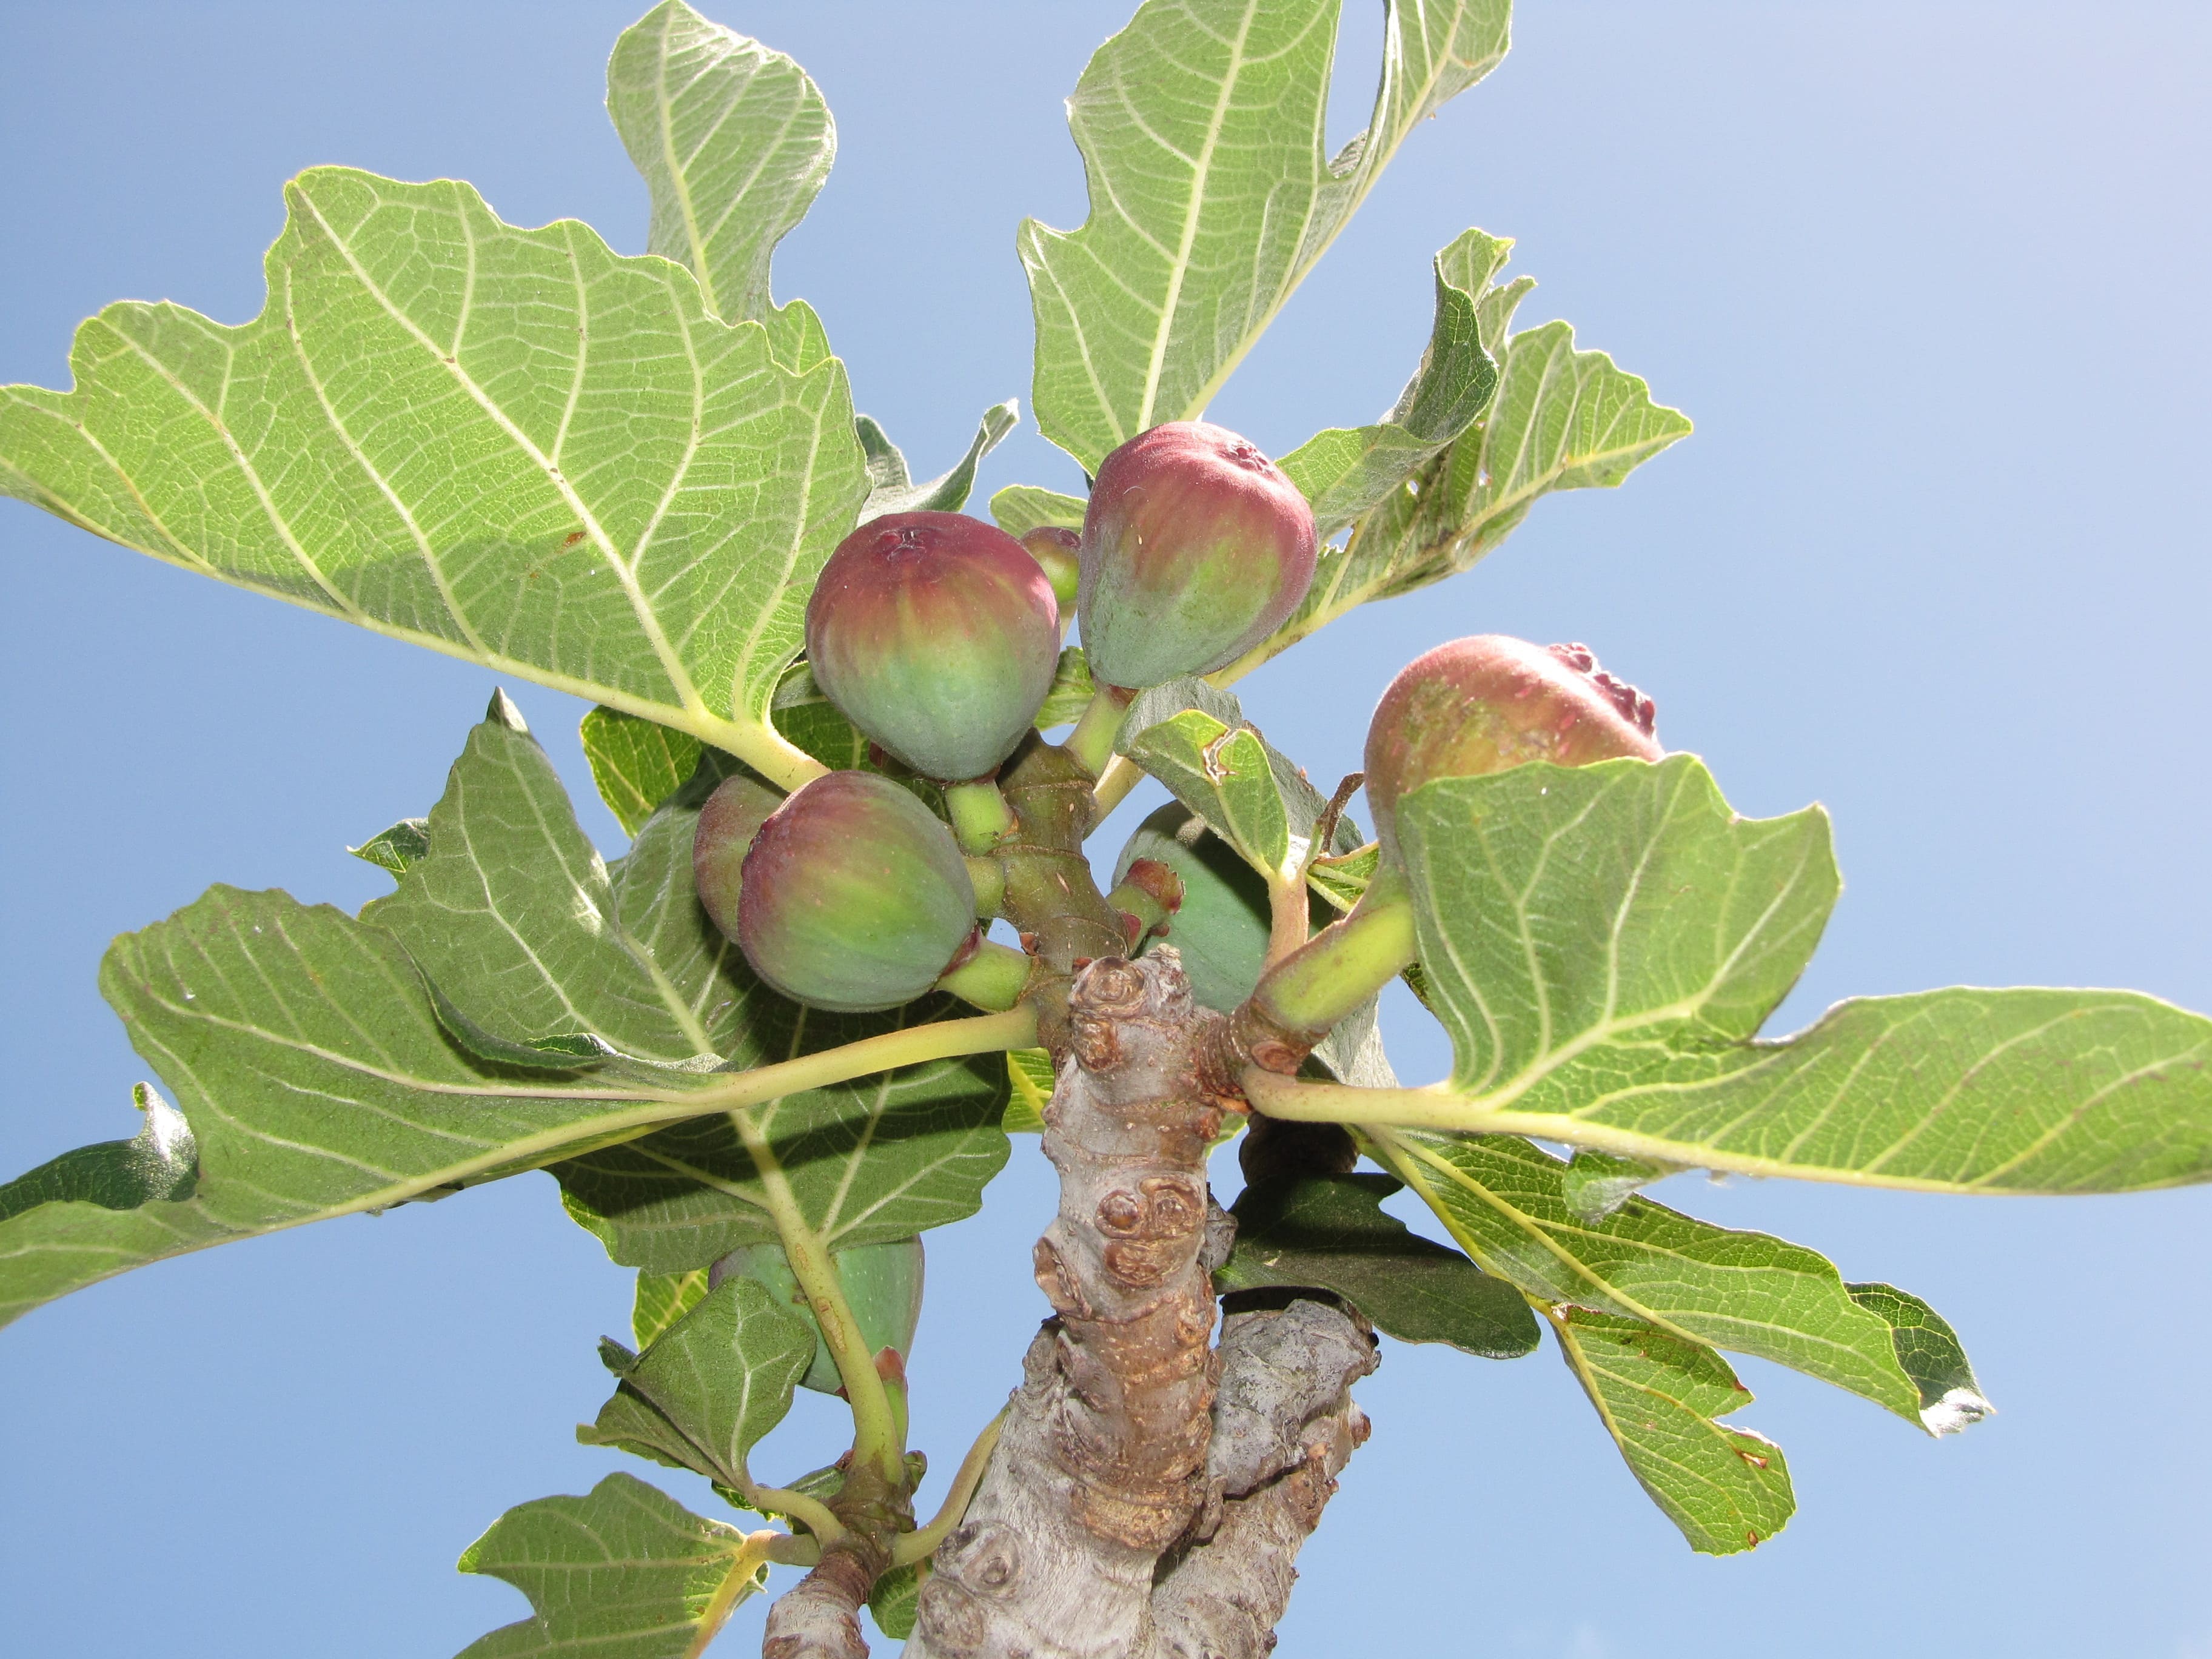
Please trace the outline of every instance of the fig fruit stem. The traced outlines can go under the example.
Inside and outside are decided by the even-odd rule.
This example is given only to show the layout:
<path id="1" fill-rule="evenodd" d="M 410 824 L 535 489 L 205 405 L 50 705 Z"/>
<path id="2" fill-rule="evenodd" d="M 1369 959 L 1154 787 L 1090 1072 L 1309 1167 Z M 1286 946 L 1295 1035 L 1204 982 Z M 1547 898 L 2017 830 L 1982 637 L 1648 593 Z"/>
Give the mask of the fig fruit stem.
<path id="1" fill-rule="evenodd" d="M 987 855 L 1014 827 L 1013 815 L 994 779 L 988 777 L 945 786 L 943 795 L 956 839 L 963 854 L 976 856 Z"/>
<path id="2" fill-rule="evenodd" d="M 727 1114 L 757 1172 L 769 1212 L 798 1285 L 805 1296 L 840 1376 L 854 1423 L 854 1462 L 871 1466 L 894 1487 L 902 1489 L 905 1475 L 903 1437 L 899 1419 L 857 1321 L 849 1306 L 826 1243 L 807 1221 L 771 1144 L 749 1110 L 739 1109 Z"/>
<path id="3" fill-rule="evenodd" d="M 1007 1413 L 1004 1408 L 984 1427 L 969 1449 L 937 1514 L 927 1524 L 895 1540 L 890 1552 L 893 1567 L 908 1565 L 929 1557 L 963 1517 L 996 1448 Z"/>
<path id="4" fill-rule="evenodd" d="M 1031 975 L 1031 960 L 1023 951 L 985 939 L 969 957 L 939 980 L 936 987 L 994 1012 L 1014 1009 Z"/>
<path id="5" fill-rule="evenodd" d="M 1099 775 L 1093 791 L 1093 823 L 1103 823 L 1106 817 L 1122 802 L 1146 775 L 1127 757 L 1115 755 Z"/>
<path id="6" fill-rule="evenodd" d="M 1135 693 L 1115 686 L 1099 685 L 1074 728 L 1061 746 L 1087 769 L 1094 778 L 1099 778 L 1117 759 L 1113 748 Z"/>
<path id="7" fill-rule="evenodd" d="M 1401 873 L 1386 863 L 1347 915 L 1277 958 L 1273 953 L 1294 927 L 1301 936 L 1307 922 L 1304 883 L 1286 903 L 1272 882 L 1275 927 L 1270 941 L 1271 964 L 1231 1022 L 1243 1053 L 1270 1070 L 1291 1073 L 1315 1044 L 1417 958 L 1412 896 Z M 1295 921 L 1285 921 L 1285 910 L 1295 910 Z"/>
<path id="8" fill-rule="evenodd" d="M 1307 884 L 1302 870 L 1288 877 L 1279 872 L 1269 878 L 1270 932 L 1265 961 L 1270 966 L 1285 960 L 1308 942 L 1310 914 Z"/>
<path id="9" fill-rule="evenodd" d="M 975 895 L 975 912 L 979 921 L 988 921 L 998 916 L 1004 902 L 1006 876 L 1003 866 L 997 859 L 967 854 L 965 861 Z"/>

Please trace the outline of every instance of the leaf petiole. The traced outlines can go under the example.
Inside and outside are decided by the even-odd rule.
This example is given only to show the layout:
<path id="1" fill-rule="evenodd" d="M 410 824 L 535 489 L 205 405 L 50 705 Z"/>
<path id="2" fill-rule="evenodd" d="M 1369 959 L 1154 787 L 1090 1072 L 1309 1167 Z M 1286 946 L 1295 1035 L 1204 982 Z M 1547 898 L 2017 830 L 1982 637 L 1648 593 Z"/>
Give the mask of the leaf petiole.
<path id="1" fill-rule="evenodd" d="M 892 1545 L 891 1565 L 895 1567 L 907 1565 L 929 1556 L 963 1516 L 985 1472 L 1000 1438 L 1006 1414 L 1005 1408 L 984 1427 L 968 1451 L 936 1516 L 925 1526 L 898 1537 Z"/>

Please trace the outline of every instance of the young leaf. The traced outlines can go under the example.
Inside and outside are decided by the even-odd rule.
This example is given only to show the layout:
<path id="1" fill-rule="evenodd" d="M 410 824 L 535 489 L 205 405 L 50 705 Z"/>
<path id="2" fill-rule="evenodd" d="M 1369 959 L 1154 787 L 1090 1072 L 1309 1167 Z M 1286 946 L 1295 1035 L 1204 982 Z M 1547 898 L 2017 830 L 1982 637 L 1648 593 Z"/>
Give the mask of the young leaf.
<path id="1" fill-rule="evenodd" d="M 1021 1133 L 1041 1133 L 1045 1127 L 1043 1111 L 1052 1095 L 1056 1081 L 1049 1054 L 1041 1048 L 1010 1051 L 1006 1057 L 1011 1092 L 1001 1125 L 1009 1134 Z"/>
<path id="2" fill-rule="evenodd" d="M 1413 1234 L 1379 1206 L 1401 1183 L 1384 1175 L 1350 1174 L 1247 1188 L 1231 1208 L 1238 1224 L 1235 1247 L 1214 1279 L 1222 1292 L 1275 1286 L 1322 1289 L 1350 1300 L 1379 1330 L 1407 1342 L 1443 1342 L 1471 1354 L 1496 1358 L 1516 1358 L 1536 1347 L 1539 1330 L 1526 1301 L 1510 1282 L 1487 1275 L 1460 1252 Z"/>
<path id="3" fill-rule="evenodd" d="M 1498 368 L 1484 347 L 1479 302 L 1510 243 L 1470 229 L 1435 258 L 1436 310 L 1431 340 L 1419 368 L 1386 419 L 1366 427 L 1324 430 L 1282 459 L 1280 465 L 1313 506 L 1318 533 L 1324 542 L 1362 516 L 1484 413 L 1497 389 Z"/>
<path id="4" fill-rule="evenodd" d="M 1467 258 L 1458 272 L 1476 295 L 1478 338 L 1500 362 L 1497 390 L 1482 419 L 1376 501 L 1343 544 L 1323 547 L 1313 583 L 1298 610 L 1277 633 L 1213 678 L 1225 685 L 1360 604 L 1409 592 L 1468 568 L 1502 542 L 1540 496 L 1559 489 L 1617 486 L 1638 465 L 1690 433 L 1691 422 L 1677 410 L 1652 403 L 1644 380 L 1619 369 L 1604 352 L 1576 349 L 1571 326 L 1558 321 L 1501 340 L 1507 319 L 1530 284 L 1524 278 L 1500 288 L 1485 288 L 1496 265 L 1482 268 L 1486 255 L 1463 238 L 1439 260 L 1459 250 Z M 1500 254 L 1510 244 L 1483 239 Z"/>
<path id="5" fill-rule="evenodd" d="M 891 513 L 921 511 L 957 512 L 964 506 L 971 490 L 977 465 L 1018 423 L 1018 402 L 1012 399 L 987 410 L 963 459 L 946 472 L 919 485 L 910 483 L 903 455 L 872 419 L 859 416 L 860 438 L 868 456 L 871 490 L 860 515 L 860 523 Z"/>
<path id="6" fill-rule="evenodd" d="M 1018 485 L 1005 487 L 992 495 L 988 508 L 996 525 L 1017 539 L 1036 527 L 1050 526 L 1079 531 L 1084 522 L 1087 502 L 1082 498 L 1061 494 L 1035 486 Z"/>
<path id="7" fill-rule="evenodd" d="M 1767 1235 L 1721 1228 L 1635 1196 L 1600 1220 L 1579 1218 L 1566 1201 L 1567 1164 L 1516 1136 L 1461 1136 L 1392 1129 L 1372 1135 L 1376 1146 L 1482 1265 L 1540 1297 L 1644 1321 L 1682 1339 L 1775 1361 L 1865 1396 L 1916 1425 L 1923 1422 L 1922 1389 L 1902 1365 L 1889 1322 L 1849 1291 L 1834 1267 L 1818 1253 Z"/>
<path id="8" fill-rule="evenodd" d="M 804 1318 L 777 1303 L 766 1288 L 750 1279 L 733 1275 L 711 1291 L 639 1354 L 611 1341 L 602 1341 L 602 1359 L 621 1381 L 593 1425 L 576 1430 L 581 1443 L 613 1446 L 672 1467 L 690 1468 L 725 1486 L 743 1490 L 750 1482 L 746 1461 L 751 1448 L 788 1413 L 795 1386 L 814 1357 L 817 1334 Z"/>
<path id="9" fill-rule="evenodd" d="M 2077 1192 L 2131 1190 L 2212 1179 L 2212 1021 L 2136 993 L 1959 988 L 1840 1003 L 1808 1030 L 1778 1042 L 1753 1040 L 1810 954 L 1838 888 L 1824 816 L 1815 809 L 1765 822 L 1735 818 L 1697 759 L 1678 755 L 1654 765 L 1625 759 L 1573 769 L 1533 763 L 1486 777 L 1437 781 L 1401 800 L 1398 817 L 1431 1002 L 1452 1036 L 1455 1060 L 1449 1085 L 1340 1103 L 1357 1119 L 1487 1133 L 1512 1132 L 1675 1164 L 1939 1191 Z"/>
<path id="10" fill-rule="evenodd" d="M 269 303 L 254 322 L 227 328 L 174 305 L 117 304 L 82 326 L 72 355 L 76 389 L 0 388 L 0 488 L 101 535 L 179 565 L 674 726 L 741 757 L 788 787 L 815 769 L 767 724 L 769 697 L 799 641 L 808 585 L 851 521 L 866 487 L 844 372 L 833 358 L 798 373 L 775 360 L 761 325 L 726 325 L 708 310 L 691 276 L 659 258 L 621 258 L 573 221 L 528 231 L 504 224 L 462 183 L 404 185 L 345 168 L 314 168 L 287 185 L 288 225 L 268 258 Z"/>
<path id="11" fill-rule="evenodd" d="M 647 249 L 690 268 L 717 313 L 730 323 L 759 319 L 769 325 L 780 359 L 798 369 L 828 355 L 818 321 L 803 303 L 774 307 L 769 267 L 776 243 L 803 217 L 828 177 L 836 148 L 834 124 L 820 91 L 793 59 L 705 19 L 679 0 L 666 0 L 619 36 L 609 64 L 607 105 L 611 117 L 652 196 Z"/>
<path id="12" fill-rule="evenodd" d="M 586 1650 L 618 1659 L 695 1659 L 705 1651 L 737 1605 L 767 1583 L 767 1565 L 762 1543 L 728 1526 L 694 1516 L 653 1487 L 617 1473 L 600 1481 L 587 1496 L 546 1498 L 511 1509 L 463 1554 L 459 1570 L 501 1578 L 526 1593 L 536 1611 L 532 1617 L 489 1633 L 465 1650 L 460 1659 L 550 1659 Z"/>
<path id="13" fill-rule="evenodd" d="M 708 1288 L 708 1271 L 702 1268 L 673 1274 L 638 1273 L 634 1292 L 631 1323 L 634 1340 L 642 1350 L 703 1298 Z"/>
<path id="14" fill-rule="evenodd" d="M 1565 1356 L 1639 1483 L 1698 1553 L 1719 1555 L 1751 1549 L 1779 1532 L 1794 1513 L 1795 1501 L 1785 1459 L 1775 1443 L 1751 1431 L 1726 1427 L 1717 1422 L 1753 1398 L 1717 1353 L 1639 1321 L 1569 1306 L 1553 1310 L 1550 1318 Z"/>
<path id="15" fill-rule="evenodd" d="M 586 712 L 579 728 L 582 746 L 600 796 L 628 835 L 635 836 L 658 806 L 693 775 L 704 747 L 696 738 L 658 723 L 602 706 Z"/>
<path id="16" fill-rule="evenodd" d="M 1339 7 L 1336 0 L 1152 0 L 1091 58 L 1068 106 L 1090 185 L 1091 213 L 1079 230 L 1062 233 L 1025 221 L 1018 242 L 1029 276 L 1037 333 L 1033 404 L 1042 432 L 1091 472 L 1109 451 L 1150 426 L 1198 416 L 1346 222 L 1411 127 L 1490 70 L 1505 52 L 1510 0 L 1452 0 L 1414 8 L 1398 0 L 1386 8 L 1381 81 L 1369 127 L 1331 160 L 1322 149 Z"/>
<path id="17" fill-rule="evenodd" d="M 1076 722 L 1094 696 L 1096 689 L 1082 647 L 1071 646 L 1062 649 L 1054 682 L 1033 722 L 1039 732 Z"/>
<path id="18" fill-rule="evenodd" d="M 1923 1301 L 1887 1284 L 1849 1284 L 1845 1288 L 1854 1300 L 1889 1323 L 1899 1363 L 1919 1390 L 1922 1421 L 1931 1433 L 1941 1436 L 1969 1426 L 1996 1410 L 1981 1393 L 1978 1381 L 1953 1328 Z"/>

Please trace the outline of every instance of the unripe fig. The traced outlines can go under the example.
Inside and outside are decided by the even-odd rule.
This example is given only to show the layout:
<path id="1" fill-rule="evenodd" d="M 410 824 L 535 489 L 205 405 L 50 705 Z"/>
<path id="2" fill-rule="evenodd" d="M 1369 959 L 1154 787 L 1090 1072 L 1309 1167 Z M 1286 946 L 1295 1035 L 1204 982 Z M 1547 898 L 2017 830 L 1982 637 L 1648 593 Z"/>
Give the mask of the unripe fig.
<path id="1" fill-rule="evenodd" d="M 1070 616 L 1076 602 L 1079 579 L 1079 534 L 1064 527 L 1046 526 L 1033 528 L 1019 538 L 1020 544 L 1035 559 L 1050 582 L 1064 619 Z"/>
<path id="2" fill-rule="evenodd" d="M 907 789 L 877 775 L 839 770 L 814 780 L 799 789 L 762 825 L 742 866 L 737 939 L 753 970 L 774 989 L 811 1006 L 838 1012 L 893 1008 L 920 996 L 975 948 L 976 921 L 972 879 L 949 829 Z"/>
<path id="3" fill-rule="evenodd" d="M 896 1352 L 902 1365 L 910 1353 L 922 1304 L 925 1250 L 919 1237 L 841 1250 L 830 1257 L 844 1296 L 872 1358 L 887 1349 Z M 717 1285 L 732 1274 L 753 1279 L 815 1327 L 816 1352 L 800 1385 L 832 1395 L 842 1388 L 842 1376 L 781 1247 L 773 1243 L 741 1248 L 714 1263 L 709 1272 L 710 1285 Z"/>
<path id="4" fill-rule="evenodd" d="M 925 777 L 961 782 L 989 775 L 1023 738 L 1054 680 L 1060 648 L 1059 608 L 1049 579 L 1022 544 L 994 526 L 958 513 L 912 512 L 884 515 L 865 523 L 842 542 L 818 576 L 807 610 L 806 651 L 815 681 L 830 702 L 872 739 Z"/>
<path id="5" fill-rule="evenodd" d="M 1270 906 L 1266 882 L 1226 842 L 1209 830 L 1203 819 L 1179 803 L 1170 802 L 1145 818 L 1120 854 L 1115 870 L 1117 887 L 1145 860 L 1164 865 L 1181 882 L 1180 902 L 1170 919 L 1164 939 L 1179 951 L 1194 1000 L 1223 1013 L 1232 1011 L 1249 996 L 1260 978 L 1270 936 Z M 1325 926 L 1335 913 L 1318 898 L 1313 901 L 1315 924 Z"/>
<path id="6" fill-rule="evenodd" d="M 1654 736 L 1656 711 L 1651 700 L 1601 669 L 1585 646 L 1540 647 L 1508 635 L 1467 637 L 1437 647 L 1405 668 L 1388 687 L 1371 721 L 1365 751 L 1365 787 L 1383 849 L 1395 860 L 1395 807 L 1400 796 L 1435 779 L 1486 775 L 1534 760 L 1571 766 L 1626 756 L 1656 761 L 1664 752 Z"/>
<path id="7" fill-rule="evenodd" d="M 758 828 L 781 805 L 784 797 L 749 774 L 737 773 L 724 780 L 702 804 L 696 823 L 693 853 L 695 885 L 700 902 L 718 928 L 733 939 L 738 934 L 742 866 Z"/>
<path id="8" fill-rule="evenodd" d="M 1295 611 L 1312 581 L 1318 550 L 1311 507 L 1291 481 L 1250 441 L 1210 422 L 1180 421 L 1153 428 L 1118 447 L 1103 461 L 1094 483 L 1082 535 L 1078 607 L 1084 647 L 1096 681 L 1139 690 L 1225 666 L 1269 635 Z"/>

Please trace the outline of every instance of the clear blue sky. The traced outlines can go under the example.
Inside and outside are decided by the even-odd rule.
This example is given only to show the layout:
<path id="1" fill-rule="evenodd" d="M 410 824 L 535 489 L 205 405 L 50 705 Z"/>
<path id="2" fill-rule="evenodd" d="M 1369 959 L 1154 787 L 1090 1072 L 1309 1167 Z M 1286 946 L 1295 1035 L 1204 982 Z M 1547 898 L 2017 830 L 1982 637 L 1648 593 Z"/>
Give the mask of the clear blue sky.
<path id="1" fill-rule="evenodd" d="M 1667 744 L 1700 751 L 1746 813 L 1829 805 L 1850 889 L 1784 1027 L 1843 995 L 1964 982 L 2131 985 L 2212 1011 L 2212 566 L 2206 532 L 2212 15 L 2198 4 L 1534 3 L 1505 66 L 1424 129 L 1212 413 L 1275 451 L 1385 406 L 1425 337 L 1431 252 L 1470 223 L 1519 239 L 1515 266 L 1541 279 L 1522 321 L 1565 316 L 1699 427 L 1617 492 L 1554 499 L 1475 573 L 1358 615 L 1249 683 L 1247 708 L 1319 779 L 1352 769 L 1375 694 L 1420 648 L 1476 630 L 1585 640 L 1657 699 Z M 1427 1650 L 1534 1659 L 2212 1655 L 2205 1565 L 2212 1528 L 2212 1190 L 2091 1201 L 1960 1200 L 1682 1177 L 1661 1195 L 1717 1221 L 1772 1229 L 1925 1295 L 1958 1326 L 2002 1414 L 1962 1438 L 1930 1443 L 1866 1403 L 1748 1361 L 1746 1422 L 1786 1446 L 1802 1507 L 1788 1531 L 1747 1558 L 1694 1558 L 1638 1491 L 1552 1352 L 1504 1365 L 1394 1345 L 1361 1396 L 1376 1426 L 1308 1553 L 1281 1654 Z M 538 1178 L 181 1259 L 94 1289 L 0 1332 L 0 1650 L 31 1656 L 442 1656 L 525 1609 L 512 1589 L 450 1571 L 459 1549 L 510 1504 L 586 1486 L 624 1460 L 569 1443 L 607 1391 L 593 1339 L 625 1328 L 628 1282 Z M 104 944 L 224 880 L 355 905 L 385 884 L 342 848 L 429 805 L 492 684 L 486 675 L 157 565 L 0 502 L 3 1043 L 0 1176 L 132 1127 L 127 1088 L 147 1073 L 94 990 Z M 70 327 L 111 298 L 172 298 L 235 322 L 257 311 L 283 178 L 318 161 L 471 179 L 514 222 L 574 216 L 641 251 L 646 202 L 599 106 L 605 55 L 634 3 L 7 3 L 0 4 L 0 380 L 64 384 Z M 1079 223 L 1083 181 L 1058 104 L 1121 6 L 719 3 L 709 14 L 798 56 L 826 89 L 842 137 L 830 187 L 778 262 L 779 289 L 817 303 L 869 410 L 929 472 L 948 463 L 986 404 L 1028 390 L 1029 310 L 1012 238 L 1021 215 Z M 1027 1142 L 981 1219 L 931 1236 L 933 1292 L 916 1354 L 918 1438 L 945 1468 L 1006 1391 L 1041 1304 L 1026 1267 L 1049 1193 Z M 621 836 L 588 792 L 568 700 L 514 687 L 611 854 Z M 1359 0 L 1345 39 L 1339 134 L 1364 119 L 1380 9 Z M 983 483 L 1073 484 L 1073 467 L 1030 431 L 991 459 Z M 831 1412 L 806 1396 L 764 1467 L 812 1468 Z M 1401 1007 L 1391 1036 L 1401 1073 L 1437 1075 L 1444 1046 Z M 757 1644 L 756 1607 L 716 1651 Z M 703 1486 L 655 1474 L 706 1513 Z"/>

